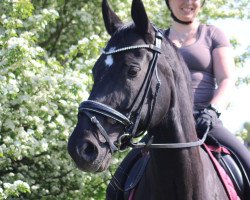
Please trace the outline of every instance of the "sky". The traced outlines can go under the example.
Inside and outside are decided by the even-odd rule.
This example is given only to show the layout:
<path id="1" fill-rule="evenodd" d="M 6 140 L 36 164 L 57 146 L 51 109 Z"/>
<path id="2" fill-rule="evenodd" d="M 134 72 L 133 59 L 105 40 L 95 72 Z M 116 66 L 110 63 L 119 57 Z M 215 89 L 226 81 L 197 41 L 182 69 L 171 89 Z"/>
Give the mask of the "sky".
<path id="1" fill-rule="evenodd" d="M 237 131 L 241 130 L 244 122 L 250 122 L 250 85 L 241 85 L 237 87 L 233 95 L 230 100 L 231 103 L 228 109 L 222 113 L 221 118 L 223 122 L 225 127 L 229 129 L 232 133 L 236 133 Z M 245 21 L 233 19 L 229 19 L 225 20 L 218 20 L 210 23 L 221 28 L 230 38 L 235 37 L 242 47 L 237 48 L 234 53 L 237 55 L 244 52 L 247 46 L 250 46 L 250 20 Z M 250 58 L 247 62 L 244 67 L 245 68 L 240 69 L 236 69 L 236 76 L 243 76 L 250 75 Z"/>

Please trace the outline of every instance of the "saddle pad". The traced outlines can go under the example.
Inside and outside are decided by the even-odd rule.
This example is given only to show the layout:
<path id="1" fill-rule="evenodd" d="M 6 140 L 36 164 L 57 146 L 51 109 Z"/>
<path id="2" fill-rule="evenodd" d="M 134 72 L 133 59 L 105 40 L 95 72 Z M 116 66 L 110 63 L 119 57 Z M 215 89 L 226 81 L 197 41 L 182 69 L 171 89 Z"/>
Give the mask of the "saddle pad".
<path id="1" fill-rule="evenodd" d="M 203 146 L 205 150 L 208 154 L 215 167 L 216 170 L 225 188 L 230 199 L 231 200 L 240 200 L 239 196 L 237 194 L 233 184 L 231 180 L 219 163 L 215 157 L 213 155 L 211 151 L 210 147 L 204 144 Z"/>
<path id="2" fill-rule="evenodd" d="M 124 191 L 126 192 L 130 191 L 135 188 L 142 177 L 148 162 L 149 158 L 149 154 L 147 155 L 145 155 L 138 160 L 135 164 L 131 170 L 127 179 L 125 185 Z"/>
<path id="3" fill-rule="evenodd" d="M 132 149 L 134 150 L 130 151 L 121 163 L 117 169 L 110 182 L 107 189 L 106 194 L 106 200 L 119 200 L 124 199 L 124 191 L 125 183 L 129 175 L 131 170 L 135 164 L 142 156 L 141 150 L 137 149 Z"/>
<path id="4" fill-rule="evenodd" d="M 145 154 L 138 160 L 132 169 L 130 173 L 130 175 L 127 180 L 125 184 L 125 191 L 124 195 L 125 199 L 132 200 L 134 199 L 134 196 L 137 184 L 138 184 L 142 177 L 148 162 L 150 157 L 149 154 Z"/>

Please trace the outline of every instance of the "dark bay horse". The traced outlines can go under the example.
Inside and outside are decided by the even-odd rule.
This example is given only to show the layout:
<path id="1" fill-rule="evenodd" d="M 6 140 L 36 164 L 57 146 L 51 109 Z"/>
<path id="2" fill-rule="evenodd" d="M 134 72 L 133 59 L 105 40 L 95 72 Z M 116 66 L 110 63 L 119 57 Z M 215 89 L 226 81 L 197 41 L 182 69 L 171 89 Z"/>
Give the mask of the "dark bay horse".
<path id="1" fill-rule="evenodd" d="M 141 0 L 133 0 L 131 12 L 134 23 L 124 24 L 111 9 L 106 0 L 102 1 L 102 9 L 106 30 L 112 36 L 93 68 L 94 85 L 88 100 L 81 103 L 79 107 L 78 122 L 68 142 L 68 150 L 79 169 L 88 172 L 101 172 L 108 168 L 113 153 L 129 145 L 134 138 L 146 130 L 152 143 L 146 142 L 151 156 L 144 174 L 136 190 L 134 199 L 147 200 L 227 200 L 228 197 L 220 180 L 210 160 L 206 154 L 200 147 L 200 141 L 197 137 L 192 112 L 192 97 L 190 89 L 190 82 L 188 69 L 170 41 L 162 36 L 161 32 L 152 26 L 148 18 Z"/>

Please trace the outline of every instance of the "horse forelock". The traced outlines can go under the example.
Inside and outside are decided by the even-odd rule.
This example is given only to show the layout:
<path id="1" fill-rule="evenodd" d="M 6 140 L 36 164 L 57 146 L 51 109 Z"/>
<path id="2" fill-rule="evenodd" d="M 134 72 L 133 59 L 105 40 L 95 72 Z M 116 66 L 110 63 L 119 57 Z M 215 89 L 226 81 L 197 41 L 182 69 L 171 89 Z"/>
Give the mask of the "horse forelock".
<path id="1" fill-rule="evenodd" d="M 116 31 L 110 39 L 106 47 L 105 46 L 105 51 L 110 52 L 108 51 L 113 51 L 119 48 L 125 47 L 127 39 L 126 38 L 126 33 L 132 28 L 132 24 L 131 23 L 127 23 L 117 29 Z M 105 65 L 108 69 L 112 64 L 113 66 L 114 61 L 113 59 L 113 55 L 112 54 L 110 55 L 106 55 L 105 58 Z"/>
<path id="2" fill-rule="evenodd" d="M 120 48 L 124 47 L 129 43 L 130 45 L 133 40 L 134 42 L 134 38 L 128 37 L 128 34 L 131 32 L 135 33 L 137 32 L 134 23 L 130 22 L 123 24 L 123 26 L 120 26 L 112 36 L 108 42 L 107 47 L 105 48 L 115 47 Z"/>
<path id="3" fill-rule="evenodd" d="M 106 46 L 104 49 L 105 52 L 108 52 L 116 50 L 122 48 L 126 47 L 145 43 L 145 42 L 144 38 L 138 34 L 135 26 L 134 23 L 130 22 L 122 25 L 124 26 L 120 26 L 116 31 L 111 37 Z M 95 68 L 94 66 L 93 73 L 96 71 L 96 67 L 99 71 L 105 71 L 111 67 L 111 66 L 116 64 L 114 60 L 114 54 L 112 54 L 106 55 L 104 54 L 100 56 L 102 62 L 96 62 L 98 63 Z M 99 78 L 105 73 L 102 72 Z M 131 57 L 127 60 L 131 60 L 132 58 Z M 118 54 L 123 54 L 123 52 L 122 52 Z"/>

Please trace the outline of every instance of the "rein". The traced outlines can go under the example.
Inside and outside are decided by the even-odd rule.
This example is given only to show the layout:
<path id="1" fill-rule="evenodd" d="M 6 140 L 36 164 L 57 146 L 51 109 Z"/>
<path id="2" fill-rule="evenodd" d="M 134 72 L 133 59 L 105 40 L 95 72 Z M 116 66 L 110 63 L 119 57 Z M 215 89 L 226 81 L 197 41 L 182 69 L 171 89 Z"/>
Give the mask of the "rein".
<path id="1" fill-rule="evenodd" d="M 157 61 L 159 53 L 161 53 L 161 45 L 163 36 L 160 31 L 156 30 L 156 35 L 155 44 L 147 44 L 131 46 L 122 48 L 115 50 L 107 51 L 103 50 L 102 53 L 106 55 L 109 55 L 122 52 L 140 48 L 144 48 L 149 49 L 153 51 L 153 57 L 148 68 L 148 70 L 138 94 L 135 99 L 131 107 L 132 107 L 130 111 L 126 116 L 114 109 L 106 105 L 96 101 L 90 100 L 85 101 L 80 104 L 78 111 L 80 113 L 84 113 L 97 128 L 103 136 L 109 145 L 111 153 L 113 153 L 116 151 L 121 151 L 121 147 L 123 144 L 123 140 L 128 139 L 130 144 L 128 146 L 135 148 L 167 148 L 171 149 L 182 148 L 188 148 L 202 145 L 207 137 L 208 129 L 202 139 L 194 142 L 182 143 L 155 144 L 152 144 L 153 140 L 153 135 L 147 143 L 134 143 L 130 140 L 140 136 L 144 133 L 135 135 L 141 118 L 141 113 L 143 105 L 145 105 L 146 98 L 148 94 L 152 80 L 153 75 L 155 72 L 158 82 L 156 86 L 156 91 L 153 99 L 153 103 L 150 110 L 154 111 L 155 104 L 157 95 L 161 84 L 157 71 Z M 125 130 L 124 134 L 120 136 L 115 144 L 111 142 L 108 134 L 101 124 L 97 119 L 94 114 L 99 114 L 106 117 L 110 118 L 123 125 Z M 140 101 L 137 108 L 135 117 L 131 115 L 135 112 L 134 107 L 137 101 Z M 142 99 L 138 99 L 139 95 L 143 88 L 145 89 Z M 151 113 L 147 124 L 149 125 L 152 117 L 152 113 Z M 133 122 L 132 119 L 136 119 Z"/>
<path id="2" fill-rule="evenodd" d="M 207 137 L 209 131 L 209 127 L 208 127 L 203 136 L 202 139 L 197 140 L 199 141 L 184 143 L 172 143 L 156 144 L 152 144 L 153 140 L 153 136 L 149 139 L 148 143 L 131 143 L 132 148 L 160 148 L 173 149 L 177 149 L 188 148 L 200 146 L 204 143 Z"/>

